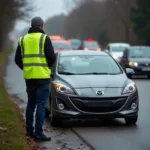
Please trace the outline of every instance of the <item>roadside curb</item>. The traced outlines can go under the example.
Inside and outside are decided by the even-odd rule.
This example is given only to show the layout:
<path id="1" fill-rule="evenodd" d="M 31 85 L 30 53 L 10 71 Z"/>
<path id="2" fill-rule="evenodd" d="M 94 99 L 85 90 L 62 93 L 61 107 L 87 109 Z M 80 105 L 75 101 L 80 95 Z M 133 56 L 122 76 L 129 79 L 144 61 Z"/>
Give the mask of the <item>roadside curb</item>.
<path id="1" fill-rule="evenodd" d="M 87 145 L 90 149 L 91 150 L 97 150 L 88 142 L 77 132 L 76 131 L 75 129 L 71 128 L 71 130 L 82 142 L 83 140 L 83 143 Z"/>

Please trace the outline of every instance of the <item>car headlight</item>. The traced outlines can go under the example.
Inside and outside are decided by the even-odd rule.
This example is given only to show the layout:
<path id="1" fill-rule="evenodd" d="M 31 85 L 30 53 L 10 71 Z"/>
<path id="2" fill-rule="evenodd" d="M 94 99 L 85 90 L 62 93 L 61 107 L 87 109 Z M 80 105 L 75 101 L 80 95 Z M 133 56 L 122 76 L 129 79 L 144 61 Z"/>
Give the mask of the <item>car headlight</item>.
<path id="1" fill-rule="evenodd" d="M 129 65 L 130 66 L 134 65 L 133 64 L 130 60 Z"/>
<path id="2" fill-rule="evenodd" d="M 129 84 L 124 88 L 123 93 L 124 94 L 132 93 L 136 91 L 136 84 L 134 82 Z"/>
<path id="3" fill-rule="evenodd" d="M 131 62 L 130 60 L 129 65 L 129 66 L 133 66 L 137 67 L 138 65 L 138 63 L 136 62 Z"/>
<path id="4" fill-rule="evenodd" d="M 134 62 L 134 66 L 136 66 L 137 68 L 138 64 L 137 62 L 136 62 Z"/>
<path id="5" fill-rule="evenodd" d="M 60 83 L 53 83 L 57 91 L 63 94 L 75 94 L 73 90 L 69 87 Z"/>

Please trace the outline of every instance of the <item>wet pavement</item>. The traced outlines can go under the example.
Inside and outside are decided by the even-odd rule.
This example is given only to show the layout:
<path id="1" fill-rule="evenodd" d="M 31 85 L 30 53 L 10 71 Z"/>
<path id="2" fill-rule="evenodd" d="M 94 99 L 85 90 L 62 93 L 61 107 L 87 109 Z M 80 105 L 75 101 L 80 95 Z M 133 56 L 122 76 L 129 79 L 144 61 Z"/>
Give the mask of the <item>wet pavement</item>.
<path id="1" fill-rule="evenodd" d="M 136 126 L 126 126 L 123 119 L 108 121 L 110 122 L 101 121 L 97 120 L 81 121 L 80 122 L 76 121 L 64 122 L 64 127 L 55 129 L 49 124 L 49 120 L 46 120 L 44 127 L 45 131 L 45 134 L 52 136 L 52 142 L 40 143 L 39 144 L 43 149 L 54 150 L 150 150 L 150 116 L 149 118 L 150 110 L 150 80 L 146 79 L 136 79 L 135 81 L 138 87 L 140 100 L 140 105 L 139 118 Z M 7 90 L 8 88 L 8 93 L 12 96 L 14 101 L 20 108 L 26 108 L 27 97 L 25 89 L 25 83 L 23 79 L 22 71 L 15 65 L 14 60 L 14 54 L 12 54 L 9 59 L 9 63 L 7 69 L 7 76 L 5 77 L 6 85 Z"/>
<path id="2" fill-rule="evenodd" d="M 44 129 L 46 135 L 52 137 L 52 141 L 48 142 L 38 143 L 38 144 L 41 148 L 41 150 L 90 150 L 90 148 L 73 132 L 71 128 L 58 128 L 56 129 L 50 126 L 49 120 L 48 118 L 45 122 Z M 10 55 L 8 64 L 7 69 L 5 80 L 5 85 L 9 94 L 14 102 L 23 110 L 25 109 L 27 102 L 27 97 L 25 83 L 23 78 L 23 74 L 21 70 L 16 66 L 14 61 L 15 51 L 14 53 Z"/>

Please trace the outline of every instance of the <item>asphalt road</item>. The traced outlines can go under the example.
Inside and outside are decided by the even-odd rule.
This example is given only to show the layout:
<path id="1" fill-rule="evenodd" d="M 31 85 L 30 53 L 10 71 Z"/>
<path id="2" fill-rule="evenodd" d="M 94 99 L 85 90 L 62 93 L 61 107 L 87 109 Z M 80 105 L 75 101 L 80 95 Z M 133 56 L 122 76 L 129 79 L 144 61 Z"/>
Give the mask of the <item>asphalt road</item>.
<path id="1" fill-rule="evenodd" d="M 45 129 L 47 135 L 51 135 L 53 139 L 51 142 L 39 144 L 46 149 L 59 150 L 78 150 L 76 149 L 85 150 L 142 150 L 150 150 L 150 116 L 149 118 L 150 110 L 150 80 L 146 79 L 134 79 L 138 87 L 140 100 L 140 105 L 139 118 L 136 126 L 126 126 L 124 120 L 115 120 L 107 122 L 96 120 L 83 121 L 79 122 L 78 121 L 66 122 L 64 124 L 64 128 L 53 129 L 50 125 L 48 119 L 45 123 L 44 129 Z M 6 82 L 6 87 L 8 90 L 8 92 L 12 97 L 15 103 L 21 108 L 25 108 L 27 100 L 25 89 L 25 84 L 23 79 L 21 69 L 20 71 L 14 62 L 14 53 L 10 57 L 5 80 Z"/>

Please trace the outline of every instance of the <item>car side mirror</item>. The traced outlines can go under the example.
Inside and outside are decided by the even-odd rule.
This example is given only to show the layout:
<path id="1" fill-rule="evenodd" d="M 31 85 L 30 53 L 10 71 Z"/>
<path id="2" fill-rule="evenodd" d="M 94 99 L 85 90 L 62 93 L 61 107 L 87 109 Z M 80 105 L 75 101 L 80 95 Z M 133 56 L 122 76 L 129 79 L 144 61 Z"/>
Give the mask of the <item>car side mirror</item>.
<path id="1" fill-rule="evenodd" d="M 126 68 L 126 74 L 129 76 L 134 74 L 136 72 L 134 70 L 130 68 Z"/>

